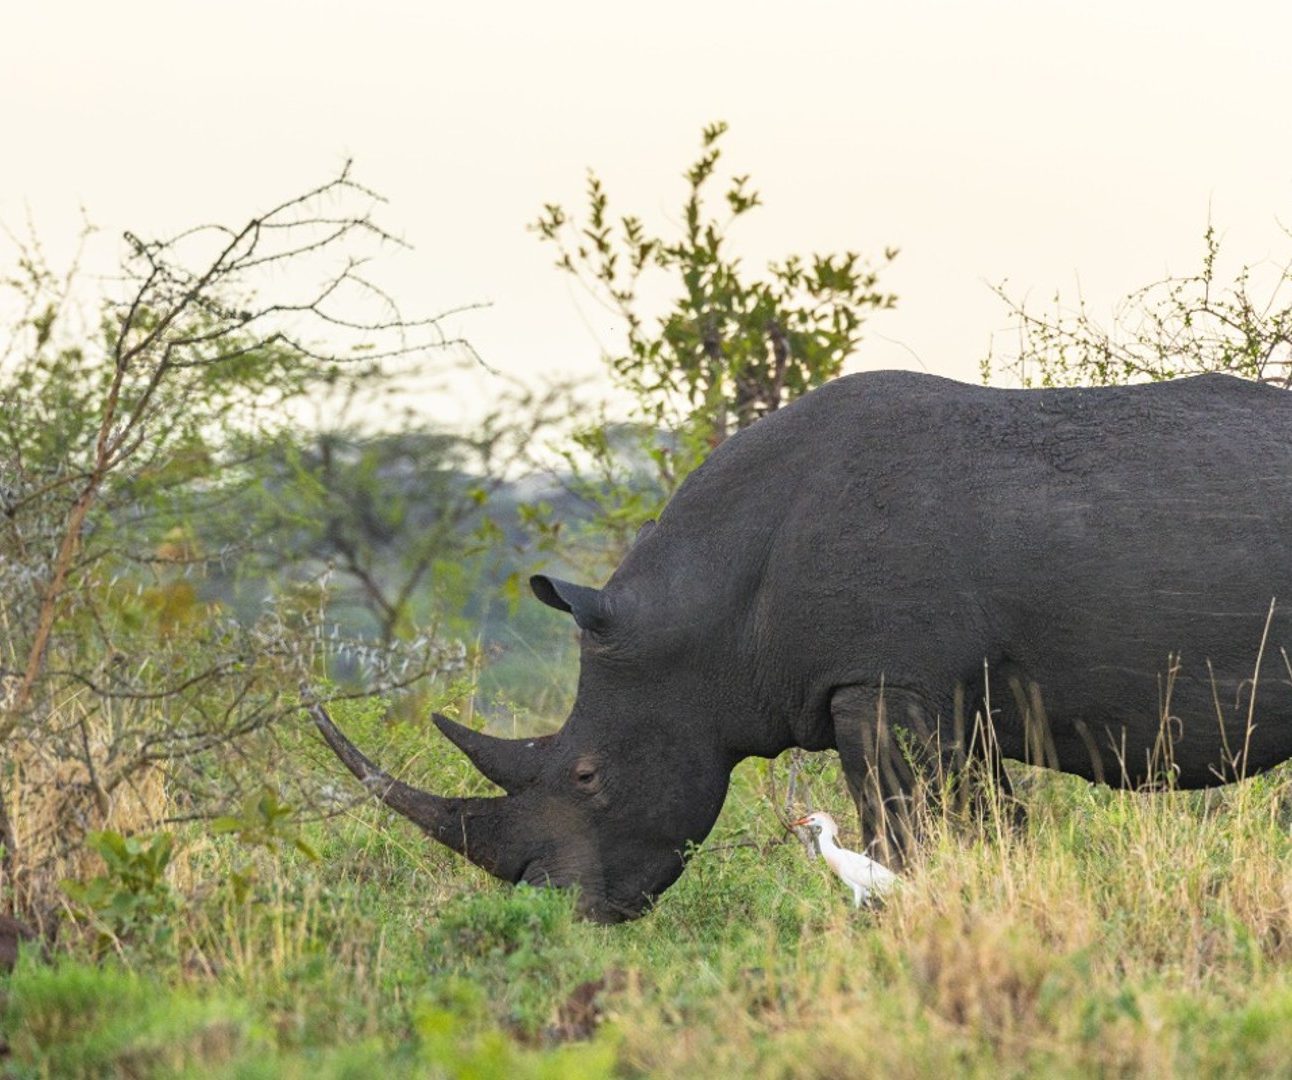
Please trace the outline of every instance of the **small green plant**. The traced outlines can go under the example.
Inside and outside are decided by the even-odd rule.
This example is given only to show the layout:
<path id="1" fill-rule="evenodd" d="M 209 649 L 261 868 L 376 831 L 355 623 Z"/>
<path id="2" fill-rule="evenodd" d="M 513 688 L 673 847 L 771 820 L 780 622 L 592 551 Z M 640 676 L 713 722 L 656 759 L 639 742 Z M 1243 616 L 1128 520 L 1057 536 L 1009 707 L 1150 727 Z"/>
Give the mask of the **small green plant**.
<path id="1" fill-rule="evenodd" d="M 87 964 L 64 957 L 53 964 L 25 964 L 14 973 L 0 1007 L 0 1027 L 8 1038 L 6 1075 L 77 1077 L 207 1075 L 241 1054 L 267 1053 L 266 1039 L 252 1024 L 249 1005 L 230 994 L 205 995 L 188 987 L 167 986 L 151 976 L 125 970 L 110 963 Z"/>
<path id="2" fill-rule="evenodd" d="M 302 836 L 296 818 L 296 808 L 282 801 L 276 789 L 266 786 L 259 793 L 248 798 L 240 815 L 225 815 L 213 820 L 211 827 L 215 833 L 235 833 L 243 844 L 274 850 L 283 847 L 293 847 L 312 861 L 318 861 L 319 857 L 316 851 Z"/>
<path id="3" fill-rule="evenodd" d="M 65 880 L 61 883 L 64 893 L 87 912 L 99 926 L 101 942 L 131 940 L 158 947 L 168 945 L 173 933 L 173 917 L 178 909 L 178 901 L 164 875 L 176 849 L 173 834 L 162 832 L 151 837 L 125 836 L 111 830 L 91 833 L 85 843 L 103 859 L 107 872 L 84 882 Z"/>
<path id="4" fill-rule="evenodd" d="M 413 1025 L 418 1041 L 419 1057 L 438 1074 L 512 1080 L 517 1078 L 595 1080 L 616 1075 L 616 1041 L 613 1034 L 585 1044 L 560 1047 L 547 1053 L 538 1053 L 519 1046 L 499 1030 L 476 1032 L 457 1012 L 424 1004 L 414 1015 Z"/>
<path id="5" fill-rule="evenodd" d="M 568 890 L 550 890 L 521 885 L 509 890 L 493 890 L 465 897 L 440 914 L 438 930 L 445 942 L 447 954 L 462 958 L 495 958 L 542 950 L 550 951 L 565 944 L 569 938 L 574 917 L 574 897 Z"/>
<path id="6" fill-rule="evenodd" d="M 317 852 L 302 836 L 296 817 L 296 808 L 282 801 L 277 791 L 266 785 L 261 791 L 247 798 L 240 815 L 227 815 L 216 818 L 211 824 L 212 831 L 218 834 L 234 834 L 243 844 L 277 853 L 284 848 L 293 848 L 314 862 L 320 861 Z M 228 879 L 238 903 L 244 903 L 257 880 L 255 868 L 249 865 L 230 870 Z"/>

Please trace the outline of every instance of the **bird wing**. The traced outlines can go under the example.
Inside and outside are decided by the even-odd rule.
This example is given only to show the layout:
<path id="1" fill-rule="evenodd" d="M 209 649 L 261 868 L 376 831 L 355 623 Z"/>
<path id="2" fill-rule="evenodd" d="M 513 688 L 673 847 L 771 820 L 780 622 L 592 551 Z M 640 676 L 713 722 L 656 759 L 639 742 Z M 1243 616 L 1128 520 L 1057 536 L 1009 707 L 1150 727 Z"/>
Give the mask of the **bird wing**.
<path id="1" fill-rule="evenodd" d="M 841 848 L 837 848 L 830 853 L 829 861 L 837 874 L 850 885 L 862 890 L 864 894 L 883 894 L 889 891 L 899 880 L 897 875 L 886 867 L 870 858 L 864 854 Z"/>

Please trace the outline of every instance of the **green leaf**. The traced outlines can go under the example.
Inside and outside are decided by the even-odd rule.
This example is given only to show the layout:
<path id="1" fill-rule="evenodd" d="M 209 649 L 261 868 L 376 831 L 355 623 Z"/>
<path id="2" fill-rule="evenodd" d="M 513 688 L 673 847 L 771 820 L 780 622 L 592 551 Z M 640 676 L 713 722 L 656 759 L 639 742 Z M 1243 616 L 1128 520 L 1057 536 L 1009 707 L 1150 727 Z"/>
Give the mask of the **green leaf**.
<path id="1" fill-rule="evenodd" d="M 314 862 L 320 862 L 320 857 L 315 849 L 305 840 L 301 837 L 297 836 L 293 841 L 294 847 L 309 859 Z"/>

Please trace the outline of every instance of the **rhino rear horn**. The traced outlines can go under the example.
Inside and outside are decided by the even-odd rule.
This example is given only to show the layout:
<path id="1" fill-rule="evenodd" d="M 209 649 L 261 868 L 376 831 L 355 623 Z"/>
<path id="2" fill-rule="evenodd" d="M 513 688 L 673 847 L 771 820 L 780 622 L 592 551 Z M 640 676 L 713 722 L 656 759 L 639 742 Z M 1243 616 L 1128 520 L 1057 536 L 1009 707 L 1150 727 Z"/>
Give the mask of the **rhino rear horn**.
<path id="1" fill-rule="evenodd" d="M 543 575 L 535 575 L 530 578 L 531 588 L 537 598 L 550 607 L 572 614 L 577 625 L 582 629 L 596 629 L 603 626 L 609 614 L 601 591 L 591 587 L 579 585 Z"/>
<path id="2" fill-rule="evenodd" d="M 513 793 L 531 785 L 537 777 L 552 737 L 547 736 L 530 739 L 505 739 L 478 732 L 436 713 L 432 717 L 439 730 L 467 756 L 479 772 L 509 793 Z"/>
<path id="3" fill-rule="evenodd" d="M 510 796 L 491 798 L 445 798 L 417 789 L 390 776 L 361 753 L 336 726 L 321 704 L 313 704 L 308 710 L 315 724 L 334 753 L 367 789 L 387 806 L 416 824 L 430 836 L 496 877 L 513 883 L 520 879 L 528 860 L 517 836 L 518 810 Z"/>

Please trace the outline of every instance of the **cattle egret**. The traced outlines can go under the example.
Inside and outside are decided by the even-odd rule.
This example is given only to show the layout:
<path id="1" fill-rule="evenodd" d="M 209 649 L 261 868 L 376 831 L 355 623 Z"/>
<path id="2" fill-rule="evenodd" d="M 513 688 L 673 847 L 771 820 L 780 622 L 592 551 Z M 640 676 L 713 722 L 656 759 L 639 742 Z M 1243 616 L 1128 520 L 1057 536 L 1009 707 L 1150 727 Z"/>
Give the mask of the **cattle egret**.
<path id="1" fill-rule="evenodd" d="M 898 876 L 891 870 L 862 853 L 843 848 L 837 841 L 838 826 L 830 814 L 818 810 L 793 823 L 795 827 L 806 826 L 817 835 L 819 851 L 827 864 L 854 892 L 854 906 L 859 907 L 863 900 L 885 896 L 899 881 Z"/>

